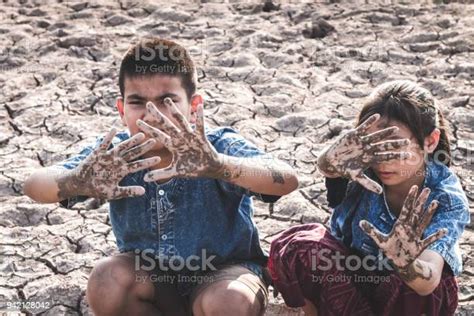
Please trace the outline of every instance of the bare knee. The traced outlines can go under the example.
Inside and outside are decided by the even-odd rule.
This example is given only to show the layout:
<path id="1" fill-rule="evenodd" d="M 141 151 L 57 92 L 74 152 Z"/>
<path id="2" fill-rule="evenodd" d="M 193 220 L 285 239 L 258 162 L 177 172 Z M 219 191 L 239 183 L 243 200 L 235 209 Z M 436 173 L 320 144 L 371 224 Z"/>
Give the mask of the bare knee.
<path id="1" fill-rule="evenodd" d="M 239 282 L 226 281 L 222 281 L 204 290 L 198 297 L 197 297 L 193 306 L 193 310 L 194 314 L 199 316 L 230 315 L 260 315 L 262 307 L 255 294 L 245 285 Z"/>
<path id="2" fill-rule="evenodd" d="M 305 300 L 305 306 L 302 307 L 303 310 L 306 316 L 318 316 L 318 314 L 316 306 L 310 301 L 306 299 Z"/>
<path id="3" fill-rule="evenodd" d="M 138 282 L 144 278 L 144 272 L 134 270 L 133 259 L 115 256 L 115 257 L 106 258 L 101 260 L 96 264 L 89 277 L 86 294 L 88 302 L 95 314 L 100 315 L 120 315 L 125 308 L 128 300 L 133 297 L 141 295 L 143 296 L 152 295 L 152 289 L 143 282 Z"/>

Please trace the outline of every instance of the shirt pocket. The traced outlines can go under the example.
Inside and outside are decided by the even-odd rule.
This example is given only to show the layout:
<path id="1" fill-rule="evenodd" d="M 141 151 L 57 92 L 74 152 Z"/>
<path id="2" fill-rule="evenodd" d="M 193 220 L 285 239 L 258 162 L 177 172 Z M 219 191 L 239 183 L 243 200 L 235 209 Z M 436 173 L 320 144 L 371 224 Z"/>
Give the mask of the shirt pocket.
<path id="1" fill-rule="evenodd" d="M 138 239 L 142 239 L 147 235 L 153 234 L 151 216 L 144 196 L 138 197 L 128 198 L 115 201 L 111 201 L 111 221 L 114 231 L 118 238 L 126 241 L 130 241 Z"/>

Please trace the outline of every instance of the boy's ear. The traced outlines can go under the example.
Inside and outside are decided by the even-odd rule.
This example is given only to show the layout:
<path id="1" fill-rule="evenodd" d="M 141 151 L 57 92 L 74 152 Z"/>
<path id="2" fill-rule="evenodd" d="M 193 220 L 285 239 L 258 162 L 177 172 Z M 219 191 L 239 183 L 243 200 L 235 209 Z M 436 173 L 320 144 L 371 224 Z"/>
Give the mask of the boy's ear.
<path id="1" fill-rule="evenodd" d="M 440 130 L 437 128 L 435 128 L 426 138 L 425 136 L 424 145 L 424 149 L 427 153 L 431 153 L 435 150 L 438 145 L 440 137 Z"/>
<path id="2" fill-rule="evenodd" d="M 118 97 L 116 100 L 116 106 L 121 118 L 122 124 L 125 126 L 127 126 L 124 116 L 124 106 L 123 99 L 122 97 Z"/>
<path id="3" fill-rule="evenodd" d="M 203 97 L 199 94 L 194 94 L 191 99 L 191 114 L 190 123 L 195 124 L 196 122 L 196 118 L 197 108 L 199 104 L 203 104 Z"/>

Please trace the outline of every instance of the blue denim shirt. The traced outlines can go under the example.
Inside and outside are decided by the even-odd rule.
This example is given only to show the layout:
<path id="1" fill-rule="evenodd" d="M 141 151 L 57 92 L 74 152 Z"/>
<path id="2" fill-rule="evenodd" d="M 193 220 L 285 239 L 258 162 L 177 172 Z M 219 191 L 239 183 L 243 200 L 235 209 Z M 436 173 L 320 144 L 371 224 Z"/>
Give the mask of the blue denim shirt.
<path id="1" fill-rule="evenodd" d="M 233 263 L 243 264 L 262 277 L 262 265 L 266 265 L 267 255 L 260 246 L 258 230 L 253 220 L 253 205 L 251 196 L 255 196 L 265 202 L 275 202 L 279 197 L 255 193 L 225 181 L 207 178 L 173 178 L 162 184 L 144 181 L 143 176 L 148 170 L 143 170 L 128 175 L 118 184 L 122 186 L 137 185 L 143 186 L 146 192 L 143 196 L 114 200 L 110 200 L 110 218 L 117 245 L 121 253 L 137 249 L 151 251 L 165 263 L 176 256 L 185 259 L 195 255 L 202 259 L 204 249 L 207 257 L 216 256 L 211 263 L 215 266 L 220 264 Z M 264 159 L 273 159 L 232 129 L 225 127 L 206 131 L 206 136 L 217 152 L 236 157 L 257 157 Z M 102 141 L 102 137 L 97 139 L 95 145 L 86 147 L 76 156 L 70 158 L 59 165 L 68 169 L 76 167 Z M 118 132 L 112 142 L 111 148 L 130 137 L 128 132 Z M 69 205 L 79 199 L 67 201 Z"/>
<path id="2" fill-rule="evenodd" d="M 462 260 L 458 241 L 466 225 L 470 223 L 469 205 L 466 196 L 456 175 L 446 166 L 430 160 L 426 165 L 426 174 L 423 186 L 432 189 L 425 206 L 433 200 L 438 200 L 439 205 L 429 225 L 423 235 L 423 239 L 442 228 L 448 228 L 447 235 L 433 243 L 428 248 L 440 254 L 456 276 L 462 272 Z M 359 228 L 359 222 L 363 219 L 367 220 L 382 232 L 386 234 L 390 232 L 397 218 L 388 208 L 384 196 L 369 191 L 352 181 L 348 187 L 345 198 L 342 203 L 335 207 L 330 222 L 332 234 L 347 245 L 363 254 L 376 256 L 379 261 L 383 257 L 374 241 Z"/>

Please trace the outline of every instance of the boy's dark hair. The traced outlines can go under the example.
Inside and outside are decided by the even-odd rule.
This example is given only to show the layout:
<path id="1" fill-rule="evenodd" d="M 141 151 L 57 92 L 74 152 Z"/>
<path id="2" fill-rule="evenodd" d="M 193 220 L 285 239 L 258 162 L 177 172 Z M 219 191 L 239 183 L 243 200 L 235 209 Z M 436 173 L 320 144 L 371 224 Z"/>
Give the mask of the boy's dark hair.
<path id="1" fill-rule="evenodd" d="M 124 97 L 125 90 L 124 83 L 126 77 L 131 78 L 142 76 L 150 76 L 160 74 L 175 76 L 179 77 L 189 100 L 196 91 L 197 79 L 195 65 L 186 49 L 180 45 L 172 41 L 159 38 L 151 38 L 149 39 L 144 39 L 129 48 L 122 60 L 119 73 L 119 85 L 121 96 Z"/>
<path id="2" fill-rule="evenodd" d="M 448 125 L 430 92 L 413 82 L 404 80 L 399 80 L 383 84 L 376 88 L 365 103 L 359 115 L 357 125 L 359 125 L 372 115 L 377 113 L 386 119 L 398 121 L 406 125 L 413 134 L 421 148 L 423 148 L 425 138 L 437 127 L 440 131 L 440 138 L 438 146 L 430 156 L 435 158 L 435 160 L 449 166 L 451 162 L 451 156 Z"/>

